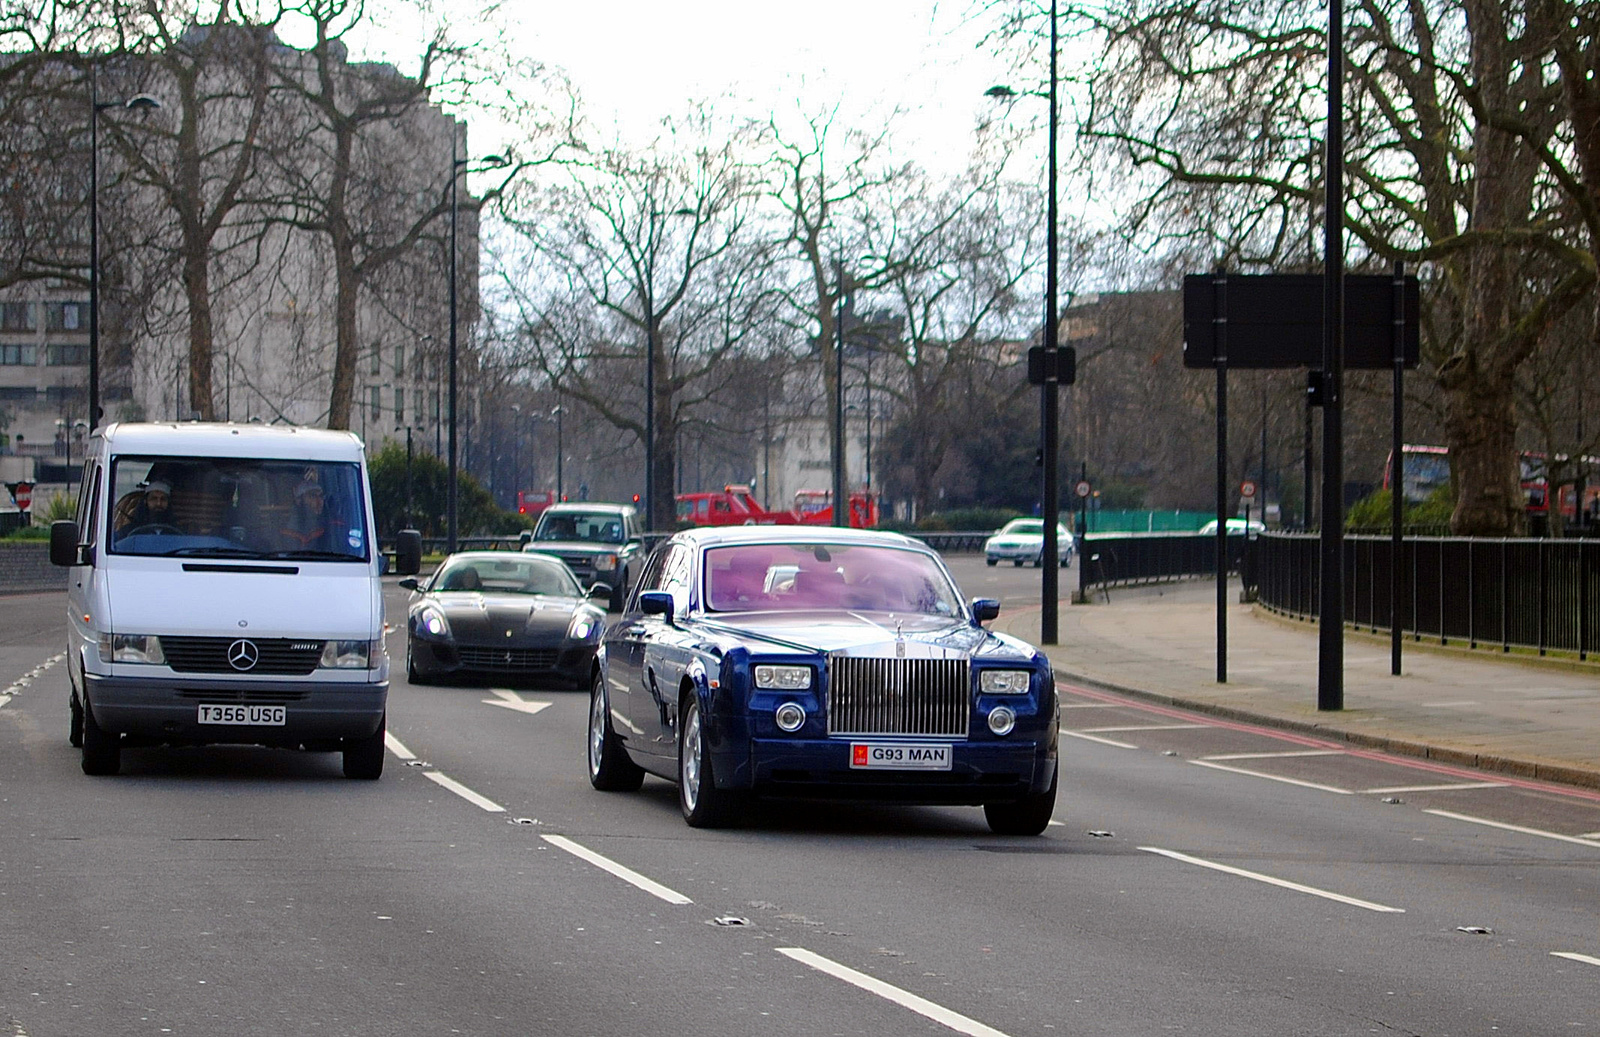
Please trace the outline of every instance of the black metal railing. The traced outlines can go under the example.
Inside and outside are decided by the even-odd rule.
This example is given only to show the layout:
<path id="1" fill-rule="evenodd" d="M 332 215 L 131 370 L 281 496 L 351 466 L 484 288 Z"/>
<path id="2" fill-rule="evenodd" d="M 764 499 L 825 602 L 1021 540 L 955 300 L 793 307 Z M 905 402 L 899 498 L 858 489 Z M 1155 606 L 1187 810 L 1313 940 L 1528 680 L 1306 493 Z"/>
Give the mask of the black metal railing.
<path id="1" fill-rule="evenodd" d="M 1505 652 L 1514 647 L 1573 652 L 1583 659 L 1600 644 L 1600 544 L 1588 539 L 1497 539 L 1418 537 L 1402 540 L 1398 572 L 1400 578 L 1398 618 L 1391 604 L 1390 575 L 1396 561 L 1389 537 L 1345 537 L 1346 620 L 1358 628 L 1392 630 L 1395 622 L 1415 640 L 1436 639 L 1442 644 L 1497 645 Z M 1259 602 L 1284 614 L 1314 619 L 1319 613 L 1319 539 L 1314 535 L 1266 534 L 1253 541 L 1250 570 Z"/>
<path id="2" fill-rule="evenodd" d="M 1077 547 L 1079 570 L 1079 599 L 1084 600 L 1090 591 L 1104 588 L 1168 582 L 1191 578 L 1214 577 L 1216 572 L 1216 535 L 1193 533 L 1147 533 L 1091 534 L 1079 539 Z M 1232 535 L 1227 538 L 1229 572 L 1237 572 L 1245 563 L 1245 547 L 1248 538 L 1242 535 Z"/>

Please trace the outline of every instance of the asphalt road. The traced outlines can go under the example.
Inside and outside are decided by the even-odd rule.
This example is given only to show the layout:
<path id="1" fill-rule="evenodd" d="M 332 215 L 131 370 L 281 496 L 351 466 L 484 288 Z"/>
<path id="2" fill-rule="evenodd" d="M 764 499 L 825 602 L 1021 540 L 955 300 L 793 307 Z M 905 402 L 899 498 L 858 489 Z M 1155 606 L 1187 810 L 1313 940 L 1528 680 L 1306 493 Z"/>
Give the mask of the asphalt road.
<path id="1" fill-rule="evenodd" d="M 681 823 L 671 785 L 651 778 L 637 794 L 591 791 L 584 772 L 585 696 L 578 693 L 394 686 L 390 706 L 391 755 L 380 783 L 343 780 L 337 757 L 253 749 L 127 750 L 121 777 L 88 779 L 66 739 L 66 678 L 60 667 L 62 595 L 0 597 L 0 754 L 0 1036 L 150 1034 L 631 1034 L 1031 1034 L 1584 1034 L 1600 1028 L 1600 800 L 1363 753 L 1327 754 L 1301 738 L 1143 705 L 1090 689 L 1065 689 L 1063 767 L 1057 823 L 1038 839 L 992 837 L 977 809 L 783 805 L 758 809 L 739 829 L 699 832 Z M 1038 571 L 952 562 L 966 592 L 1020 605 L 1037 601 Z"/>

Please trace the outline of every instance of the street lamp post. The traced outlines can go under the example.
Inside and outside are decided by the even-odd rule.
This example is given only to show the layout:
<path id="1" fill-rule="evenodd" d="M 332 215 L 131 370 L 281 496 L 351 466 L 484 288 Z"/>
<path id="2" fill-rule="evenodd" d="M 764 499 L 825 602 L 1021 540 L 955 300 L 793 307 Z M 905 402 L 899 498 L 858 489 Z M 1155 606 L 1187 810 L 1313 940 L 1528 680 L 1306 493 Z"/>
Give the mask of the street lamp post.
<path id="1" fill-rule="evenodd" d="M 1058 41 L 1056 0 L 1050 0 L 1050 48 L 1048 97 L 1047 202 L 1047 259 L 1045 315 L 1043 334 L 1044 376 L 1041 388 L 1041 430 L 1043 547 L 1041 557 L 1041 597 L 1040 644 L 1058 644 L 1059 620 L 1059 540 L 1058 536 L 1059 506 L 1059 394 L 1061 355 L 1058 336 L 1057 145 L 1058 128 L 1057 73 Z M 988 97 L 1014 98 L 1016 92 L 1003 85 L 986 90 Z"/>
<path id="2" fill-rule="evenodd" d="M 846 297 L 848 285 L 841 261 L 835 260 L 835 269 L 837 292 L 835 331 L 835 382 L 832 406 L 833 410 L 832 505 L 832 524 L 836 527 L 849 527 L 849 504 L 845 475 L 845 421 L 843 401 Z"/>
<path id="3" fill-rule="evenodd" d="M 556 499 L 559 503 L 563 498 L 563 436 L 562 423 L 563 407 L 558 404 L 552 408 L 551 413 L 556 421 L 557 442 L 556 447 Z"/>
<path id="4" fill-rule="evenodd" d="M 449 319 L 448 352 L 449 373 L 448 406 L 449 427 L 448 440 L 447 534 L 449 552 L 456 552 L 458 544 L 458 504 L 457 481 L 458 359 L 457 271 L 458 235 L 458 182 L 461 170 L 470 163 L 470 159 L 458 157 L 458 135 L 452 130 L 450 182 L 449 289 Z M 493 167 L 506 165 L 506 159 L 499 155 L 490 155 L 483 160 L 484 166 Z"/>
<path id="5" fill-rule="evenodd" d="M 396 432 L 403 430 L 406 435 L 405 499 L 404 524 L 405 528 L 412 528 L 413 502 L 413 426 L 408 425 L 396 428 Z"/>
<path id="6" fill-rule="evenodd" d="M 95 429 L 101 416 L 99 382 L 99 282 L 100 278 L 98 200 L 98 117 L 101 110 L 118 106 L 131 111 L 148 111 L 162 107 L 159 101 L 147 95 L 137 95 L 124 102 L 100 102 L 98 94 L 98 60 L 90 63 L 90 100 L 91 160 L 89 202 L 90 216 L 90 276 L 88 392 L 88 429 Z"/>

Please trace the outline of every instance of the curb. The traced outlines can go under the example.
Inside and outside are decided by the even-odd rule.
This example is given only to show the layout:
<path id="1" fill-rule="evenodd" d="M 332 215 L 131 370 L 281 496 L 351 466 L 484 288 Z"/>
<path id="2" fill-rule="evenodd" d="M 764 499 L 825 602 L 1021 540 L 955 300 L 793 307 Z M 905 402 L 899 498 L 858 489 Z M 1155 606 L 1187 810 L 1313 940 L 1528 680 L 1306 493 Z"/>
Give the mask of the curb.
<path id="1" fill-rule="evenodd" d="M 1144 701 L 1276 729 L 1317 736 L 1366 748 L 1489 772 L 1591 789 L 1600 789 L 1600 771 L 1578 766 L 1481 753 L 1407 739 L 1375 735 L 1197 700 L 1114 683 L 1086 674 L 1057 670 L 1057 677 Z"/>

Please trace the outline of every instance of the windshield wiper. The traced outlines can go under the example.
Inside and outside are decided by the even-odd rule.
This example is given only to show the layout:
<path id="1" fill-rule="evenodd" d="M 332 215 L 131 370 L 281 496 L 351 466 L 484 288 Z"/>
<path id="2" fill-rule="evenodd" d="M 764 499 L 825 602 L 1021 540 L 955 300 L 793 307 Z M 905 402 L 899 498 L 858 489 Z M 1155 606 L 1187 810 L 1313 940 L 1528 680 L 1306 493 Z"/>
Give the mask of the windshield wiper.
<path id="1" fill-rule="evenodd" d="M 258 550 L 239 547 L 191 546 L 178 548 L 162 553 L 165 557 L 180 556 L 205 556 L 262 558 L 268 557 Z"/>
<path id="2" fill-rule="evenodd" d="M 262 556 L 269 559 L 296 560 L 359 561 L 364 561 L 363 557 L 343 552 L 309 549 L 295 549 L 270 552 Z"/>

